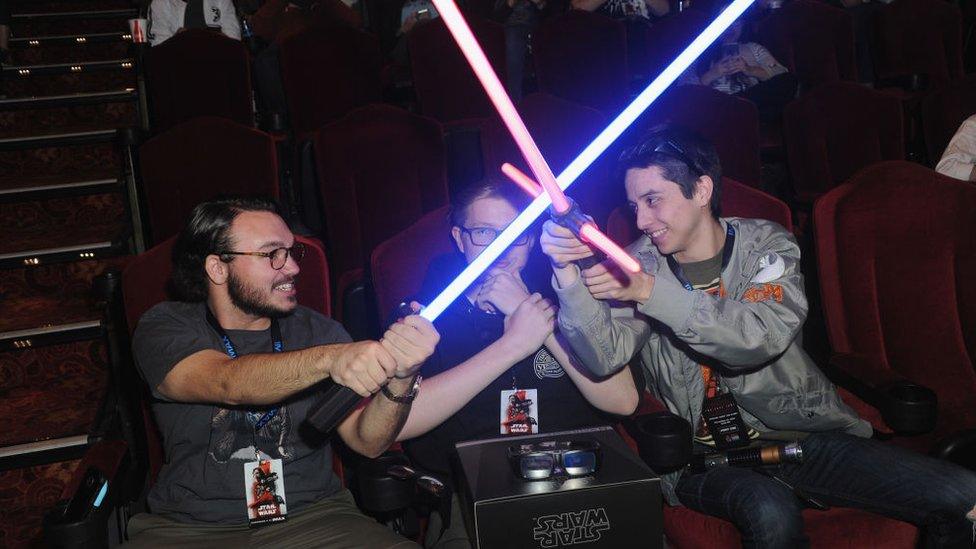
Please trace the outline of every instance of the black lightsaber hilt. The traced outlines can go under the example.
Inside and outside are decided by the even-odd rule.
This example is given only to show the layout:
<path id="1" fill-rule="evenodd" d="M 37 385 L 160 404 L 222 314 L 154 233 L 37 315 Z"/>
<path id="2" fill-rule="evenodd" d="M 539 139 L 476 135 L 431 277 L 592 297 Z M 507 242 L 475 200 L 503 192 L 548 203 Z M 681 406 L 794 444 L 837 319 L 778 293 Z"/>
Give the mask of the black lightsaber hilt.
<path id="1" fill-rule="evenodd" d="M 312 406 L 307 417 L 307 421 L 314 429 L 323 434 L 332 433 L 345 418 L 356 408 L 363 397 L 354 391 L 331 380 L 327 380 L 326 386 L 322 391 L 322 398 Z M 408 303 L 400 303 L 395 316 L 399 319 L 414 313 Z"/>
<path id="2" fill-rule="evenodd" d="M 592 220 L 583 213 L 578 203 L 570 198 L 566 197 L 570 204 L 570 209 L 562 213 L 556 212 L 551 205 L 549 209 L 551 219 L 557 224 L 569 229 L 578 238 L 582 241 L 585 241 L 581 235 L 582 227 L 588 223 L 592 223 Z M 602 251 L 594 249 L 594 255 L 586 258 L 575 261 L 578 267 L 582 270 L 589 268 L 603 261 L 606 257 Z"/>

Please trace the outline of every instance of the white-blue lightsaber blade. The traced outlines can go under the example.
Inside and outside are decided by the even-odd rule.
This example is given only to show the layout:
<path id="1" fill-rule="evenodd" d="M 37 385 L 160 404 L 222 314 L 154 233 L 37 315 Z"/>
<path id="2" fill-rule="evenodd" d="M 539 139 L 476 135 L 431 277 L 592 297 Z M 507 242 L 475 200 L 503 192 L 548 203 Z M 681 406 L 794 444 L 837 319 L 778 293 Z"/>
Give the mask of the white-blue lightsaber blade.
<path id="1" fill-rule="evenodd" d="M 565 190 L 632 124 L 710 45 L 722 35 L 755 0 L 735 0 L 708 25 L 699 36 L 644 89 L 556 178 L 561 189 Z M 419 314 L 432 322 L 472 284 L 546 209 L 551 203 L 549 196 L 544 193 L 538 197 L 473 261 Z"/>

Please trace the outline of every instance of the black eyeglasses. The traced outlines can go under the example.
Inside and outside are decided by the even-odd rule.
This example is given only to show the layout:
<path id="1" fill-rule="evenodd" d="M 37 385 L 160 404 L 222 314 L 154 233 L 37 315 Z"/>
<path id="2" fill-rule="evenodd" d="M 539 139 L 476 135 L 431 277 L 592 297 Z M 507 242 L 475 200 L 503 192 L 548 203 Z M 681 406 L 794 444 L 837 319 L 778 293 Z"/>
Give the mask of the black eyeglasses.
<path id="1" fill-rule="evenodd" d="M 292 257 L 297 262 L 301 261 L 305 255 L 306 249 L 303 244 L 297 242 L 291 247 L 280 247 L 268 252 L 249 252 L 227 251 L 217 253 L 221 256 L 230 255 L 245 255 L 250 256 L 265 257 L 269 259 L 273 269 L 278 270 L 282 269 L 287 261 L 288 257 Z"/>
<path id="2" fill-rule="evenodd" d="M 461 231 L 468 235 L 474 245 L 481 246 L 488 246 L 494 241 L 503 230 L 484 227 L 476 228 L 470 228 L 460 227 Z M 513 245 L 518 246 L 526 245 L 532 237 L 531 232 L 523 232 L 513 241 Z"/>
<path id="3" fill-rule="evenodd" d="M 682 147 L 670 139 L 659 141 L 651 149 L 651 146 L 656 140 L 652 138 L 635 148 L 624 152 L 621 156 L 621 160 L 625 160 L 652 153 L 657 153 L 665 155 L 680 161 L 699 176 L 705 175 L 705 171 L 701 168 L 699 164 L 691 159 L 687 154 Z"/>
<path id="4" fill-rule="evenodd" d="M 582 441 L 548 441 L 531 444 L 512 445 L 508 449 L 508 458 L 515 473 L 520 477 L 527 480 L 538 480 L 547 479 L 555 475 L 563 475 L 573 477 L 593 474 L 598 468 L 602 457 L 599 444 L 591 439 Z"/>

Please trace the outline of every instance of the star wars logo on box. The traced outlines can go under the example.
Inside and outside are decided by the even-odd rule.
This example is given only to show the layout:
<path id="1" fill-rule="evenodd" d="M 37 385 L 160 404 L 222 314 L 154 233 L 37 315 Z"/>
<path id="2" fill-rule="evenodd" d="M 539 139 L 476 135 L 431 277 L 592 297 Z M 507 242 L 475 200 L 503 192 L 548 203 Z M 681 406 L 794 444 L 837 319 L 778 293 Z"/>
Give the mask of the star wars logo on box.
<path id="1" fill-rule="evenodd" d="M 546 515 L 534 518 L 535 524 L 533 531 L 533 537 L 539 544 L 540 548 L 549 548 L 587 543 L 600 540 L 604 531 L 608 531 L 611 525 L 604 508 L 585 509 L 577 512 L 566 512 L 558 514 Z"/>

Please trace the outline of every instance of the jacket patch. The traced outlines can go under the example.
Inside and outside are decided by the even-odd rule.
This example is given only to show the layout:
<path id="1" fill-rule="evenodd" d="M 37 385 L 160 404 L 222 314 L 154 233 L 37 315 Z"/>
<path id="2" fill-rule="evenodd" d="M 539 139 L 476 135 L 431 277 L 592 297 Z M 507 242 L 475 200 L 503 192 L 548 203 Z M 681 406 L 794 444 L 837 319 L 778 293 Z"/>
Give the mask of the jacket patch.
<path id="1" fill-rule="evenodd" d="M 215 7 L 211 7 L 211 11 L 213 18 L 212 17 L 212 22 L 216 23 L 220 21 L 221 17 L 221 12 L 219 8 Z"/>
<path id="2" fill-rule="evenodd" d="M 534 372 L 538 379 L 551 378 L 560 378 L 566 373 L 556 359 L 549 353 L 547 349 L 543 348 L 536 353 L 533 362 L 533 366 Z"/>
<path id="3" fill-rule="evenodd" d="M 743 301 L 748 302 L 764 302 L 772 299 L 779 303 L 783 302 L 783 286 L 774 284 L 761 284 L 763 285 L 754 286 L 748 289 L 743 296 Z"/>

